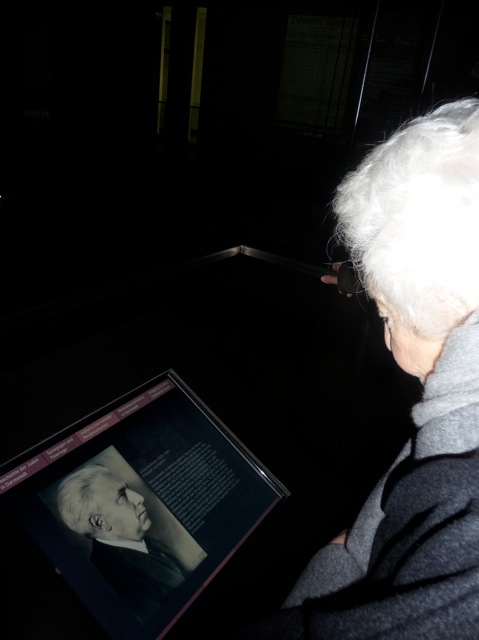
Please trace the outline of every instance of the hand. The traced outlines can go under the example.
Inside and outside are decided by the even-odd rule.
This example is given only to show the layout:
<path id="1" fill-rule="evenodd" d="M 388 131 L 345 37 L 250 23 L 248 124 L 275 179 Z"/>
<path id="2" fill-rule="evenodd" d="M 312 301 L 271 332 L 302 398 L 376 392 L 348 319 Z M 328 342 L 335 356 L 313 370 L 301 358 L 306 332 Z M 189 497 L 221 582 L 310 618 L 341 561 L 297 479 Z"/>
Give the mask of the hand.
<path id="1" fill-rule="evenodd" d="M 330 542 L 330 544 L 345 544 L 348 532 L 347 528 L 339 534 L 333 538 Z"/>
<path id="2" fill-rule="evenodd" d="M 338 285 L 338 275 L 323 275 L 320 279 L 323 283 L 328 284 Z M 335 262 L 331 264 L 331 268 L 336 274 L 343 263 L 344 265 L 344 261 L 338 261 L 340 262 Z M 353 295 L 350 293 L 346 293 L 347 298 Z M 339 293 L 343 293 L 340 291 L 339 289 Z"/>

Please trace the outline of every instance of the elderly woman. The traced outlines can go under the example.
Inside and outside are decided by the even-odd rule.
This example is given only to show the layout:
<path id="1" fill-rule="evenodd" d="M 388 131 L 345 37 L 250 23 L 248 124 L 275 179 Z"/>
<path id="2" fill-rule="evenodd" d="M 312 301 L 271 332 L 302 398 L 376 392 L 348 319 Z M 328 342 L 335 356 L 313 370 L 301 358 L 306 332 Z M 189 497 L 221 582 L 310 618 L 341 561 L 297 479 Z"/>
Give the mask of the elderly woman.
<path id="1" fill-rule="evenodd" d="M 246 639 L 307 640 L 361 639 L 390 640 L 440 639 L 471 640 L 479 638 L 479 99 L 467 98 L 444 104 L 426 115 L 411 120 L 372 150 L 338 186 L 333 203 L 338 237 L 349 252 L 358 277 L 367 294 L 374 299 L 384 323 L 385 342 L 400 368 L 420 379 L 424 386 L 422 399 L 411 411 L 417 431 L 370 495 L 349 531 L 341 533 L 312 558 L 279 612 L 243 630 L 237 637 Z"/>

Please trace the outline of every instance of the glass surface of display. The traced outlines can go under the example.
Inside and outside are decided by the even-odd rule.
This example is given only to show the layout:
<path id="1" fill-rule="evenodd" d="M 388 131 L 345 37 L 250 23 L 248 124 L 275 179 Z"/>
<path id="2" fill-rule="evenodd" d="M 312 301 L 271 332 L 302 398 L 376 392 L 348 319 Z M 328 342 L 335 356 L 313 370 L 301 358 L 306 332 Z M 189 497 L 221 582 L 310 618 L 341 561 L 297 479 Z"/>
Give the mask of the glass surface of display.
<path id="1" fill-rule="evenodd" d="M 0 499 L 14 518 L 32 539 L 110 637 L 116 640 L 158 640 L 164 636 L 275 506 L 289 496 L 289 491 L 234 435 L 173 370 L 168 370 L 58 433 L 0 468 Z M 125 531 L 123 536 L 115 536 L 115 531 Z"/>

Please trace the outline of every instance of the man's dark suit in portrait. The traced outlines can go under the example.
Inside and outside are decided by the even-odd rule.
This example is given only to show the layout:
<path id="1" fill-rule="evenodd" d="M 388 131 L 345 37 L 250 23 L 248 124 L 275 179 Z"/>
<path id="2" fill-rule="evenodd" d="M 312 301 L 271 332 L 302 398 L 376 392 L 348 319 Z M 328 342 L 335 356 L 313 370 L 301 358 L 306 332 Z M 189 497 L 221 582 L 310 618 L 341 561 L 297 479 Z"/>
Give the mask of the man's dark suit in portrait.
<path id="1" fill-rule="evenodd" d="M 129 487 L 125 481 L 104 466 L 95 464 L 81 468 L 63 479 L 58 488 L 57 500 L 60 516 L 69 528 L 92 539 L 91 561 L 118 594 L 129 604 L 140 619 L 144 621 L 157 611 L 161 603 L 175 589 L 183 583 L 188 573 L 160 541 L 144 536 L 152 524 L 146 509 L 143 496 Z"/>

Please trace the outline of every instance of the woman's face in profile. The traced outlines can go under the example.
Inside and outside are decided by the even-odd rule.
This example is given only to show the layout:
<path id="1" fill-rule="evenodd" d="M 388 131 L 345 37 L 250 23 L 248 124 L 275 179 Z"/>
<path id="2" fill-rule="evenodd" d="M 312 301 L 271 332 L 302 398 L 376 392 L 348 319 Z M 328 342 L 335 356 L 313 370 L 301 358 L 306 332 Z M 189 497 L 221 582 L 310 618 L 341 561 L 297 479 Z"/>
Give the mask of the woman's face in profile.
<path id="1" fill-rule="evenodd" d="M 379 314 L 384 324 L 384 338 L 387 347 L 391 352 L 396 362 L 405 372 L 419 378 L 423 384 L 427 377 L 432 371 L 444 345 L 445 339 L 432 339 L 419 336 L 402 324 L 391 306 L 383 300 L 376 299 Z"/>

